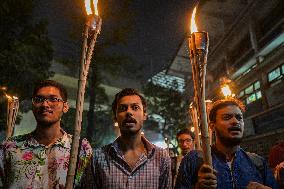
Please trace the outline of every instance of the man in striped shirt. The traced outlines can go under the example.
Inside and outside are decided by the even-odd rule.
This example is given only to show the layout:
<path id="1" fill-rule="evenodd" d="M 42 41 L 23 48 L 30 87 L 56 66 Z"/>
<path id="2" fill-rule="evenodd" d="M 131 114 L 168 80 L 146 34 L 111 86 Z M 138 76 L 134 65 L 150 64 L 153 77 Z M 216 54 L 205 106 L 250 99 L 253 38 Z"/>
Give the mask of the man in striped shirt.
<path id="1" fill-rule="evenodd" d="M 147 117 L 146 112 L 146 101 L 136 90 L 129 88 L 125 88 L 116 95 L 112 107 L 114 119 L 118 124 L 121 135 L 112 143 L 101 148 L 102 149 L 95 150 L 92 168 L 94 182 L 92 188 L 109 189 L 125 188 L 146 189 L 162 189 L 171 187 L 171 173 L 170 158 L 166 150 L 158 147 L 148 141 L 141 133 L 142 126 Z"/>

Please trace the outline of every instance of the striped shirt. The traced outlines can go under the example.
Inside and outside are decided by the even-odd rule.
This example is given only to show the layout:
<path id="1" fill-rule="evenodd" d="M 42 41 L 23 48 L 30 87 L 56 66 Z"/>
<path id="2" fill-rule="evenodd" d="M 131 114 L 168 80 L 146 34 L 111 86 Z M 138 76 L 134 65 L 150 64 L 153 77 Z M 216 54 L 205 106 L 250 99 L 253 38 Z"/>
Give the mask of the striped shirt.
<path id="1" fill-rule="evenodd" d="M 119 138 L 112 143 L 101 148 L 102 149 L 95 150 L 92 168 L 92 172 L 93 178 L 92 187 L 88 186 L 82 187 L 85 188 L 116 189 L 123 189 L 127 188 L 136 189 L 164 189 L 171 188 L 171 173 L 170 158 L 167 151 L 152 144 L 148 140 L 142 136 L 142 140 L 144 144 L 147 151 L 147 155 L 142 154 L 132 170 L 123 157 L 122 151 L 119 149 L 118 140 Z M 88 181 L 85 183 L 89 184 L 92 182 Z"/>

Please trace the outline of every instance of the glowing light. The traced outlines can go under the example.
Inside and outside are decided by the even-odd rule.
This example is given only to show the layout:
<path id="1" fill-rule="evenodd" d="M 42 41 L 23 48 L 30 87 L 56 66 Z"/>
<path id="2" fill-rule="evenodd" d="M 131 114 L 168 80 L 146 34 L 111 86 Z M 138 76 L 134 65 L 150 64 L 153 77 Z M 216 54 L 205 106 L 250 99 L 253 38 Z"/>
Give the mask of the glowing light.
<path id="1" fill-rule="evenodd" d="M 6 94 L 5 95 L 8 100 L 12 100 L 12 97 Z"/>
<path id="2" fill-rule="evenodd" d="M 197 28 L 195 20 L 195 18 L 197 7 L 194 8 L 191 18 L 190 27 L 190 29 L 191 33 L 196 32 L 197 32 Z"/>
<path id="3" fill-rule="evenodd" d="M 98 8 L 97 3 L 98 5 L 98 0 L 85 0 L 85 7 L 87 15 L 89 15 L 94 14 L 98 16 Z"/>
<path id="4" fill-rule="evenodd" d="M 114 127 L 118 127 L 118 122 L 115 122 L 114 125 Z"/>
<path id="5" fill-rule="evenodd" d="M 235 95 L 235 93 L 234 95 L 230 89 L 229 85 L 225 84 L 221 89 L 222 93 L 224 96 L 225 97 L 231 97 L 229 96 L 234 97 Z"/>
<path id="6" fill-rule="evenodd" d="M 191 132 L 194 132 L 195 130 L 195 128 L 193 127 L 191 127 Z"/>

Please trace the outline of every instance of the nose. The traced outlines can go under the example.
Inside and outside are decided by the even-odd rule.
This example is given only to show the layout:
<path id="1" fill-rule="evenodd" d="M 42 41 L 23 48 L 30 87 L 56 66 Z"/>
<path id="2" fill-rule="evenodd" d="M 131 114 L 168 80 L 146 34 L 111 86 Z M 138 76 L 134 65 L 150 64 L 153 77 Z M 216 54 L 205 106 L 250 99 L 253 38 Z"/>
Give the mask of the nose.
<path id="1" fill-rule="evenodd" d="M 49 106 L 49 104 L 48 99 L 44 99 L 44 101 L 40 104 L 43 106 Z"/>
<path id="2" fill-rule="evenodd" d="M 129 107 L 128 106 L 126 113 L 128 114 L 126 115 L 132 116 L 133 114 L 132 109 Z"/>
<path id="3" fill-rule="evenodd" d="M 238 124 L 240 121 L 235 117 L 237 116 L 233 116 L 231 120 L 234 124 Z"/>

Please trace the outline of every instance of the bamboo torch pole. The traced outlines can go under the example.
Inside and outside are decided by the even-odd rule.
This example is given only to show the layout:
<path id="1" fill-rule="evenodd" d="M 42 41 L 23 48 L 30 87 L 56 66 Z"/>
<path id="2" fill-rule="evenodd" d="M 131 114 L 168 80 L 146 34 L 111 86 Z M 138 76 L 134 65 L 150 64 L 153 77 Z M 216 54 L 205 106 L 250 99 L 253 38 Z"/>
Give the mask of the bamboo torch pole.
<path id="1" fill-rule="evenodd" d="M 199 123 L 197 115 L 197 111 L 195 106 L 194 103 L 191 103 L 189 109 L 189 111 L 191 118 L 194 128 L 195 138 L 196 148 L 197 150 L 201 150 L 200 140 L 199 135 Z"/>
<path id="2" fill-rule="evenodd" d="M 7 121 L 6 136 L 7 138 L 12 136 L 13 135 L 16 119 L 19 107 L 19 101 L 17 97 L 13 96 L 14 97 L 8 96 L 6 93 L 7 100 L 8 98 L 7 107 Z"/>
<path id="3" fill-rule="evenodd" d="M 88 15 L 86 23 L 83 38 L 84 36 L 82 51 L 80 74 L 80 77 L 78 81 L 78 85 L 76 105 L 76 114 L 74 126 L 74 133 L 72 141 L 70 156 L 69 165 L 66 180 L 66 184 L 65 189 L 72 189 L 73 187 L 76 170 L 77 163 L 77 159 L 79 148 L 79 144 L 81 129 L 82 115 L 83 111 L 84 99 L 85 90 L 89 68 L 97 36 L 100 32 L 101 28 L 102 20 L 98 15 L 97 8 L 97 4 L 92 3 L 94 1 L 86 0 L 85 1 L 86 10 Z M 88 45 L 88 41 L 90 41 L 89 43 Z"/>
<path id="4" fill-rule="evenodd" d="M 205 98 L 205 86 L 206 66 L 207 62 L 208 44 L 209 39 L 207 32 L 198 32 L 195 22 L 195 18 L 196 8 L 195 8 L 192 15 L 191 22 L 191 34 L 189 37 L 189 42 L 190 56 L 192 68 L 192 71 L 195 95 L 194 99 L 196 104 L 197 114 L 200 121 L 201 131 L 202 147 L 204 155 L 204 163 L 208 164 L 208 165 L 212 166 L 212 161 L 210 144 L 210 140 L 208 128 L 207 116 Z"/>

